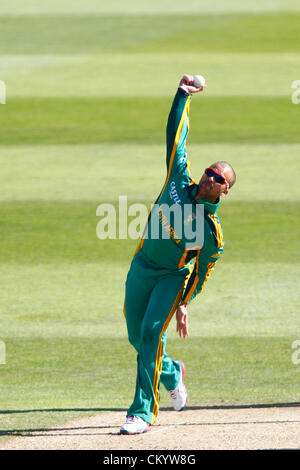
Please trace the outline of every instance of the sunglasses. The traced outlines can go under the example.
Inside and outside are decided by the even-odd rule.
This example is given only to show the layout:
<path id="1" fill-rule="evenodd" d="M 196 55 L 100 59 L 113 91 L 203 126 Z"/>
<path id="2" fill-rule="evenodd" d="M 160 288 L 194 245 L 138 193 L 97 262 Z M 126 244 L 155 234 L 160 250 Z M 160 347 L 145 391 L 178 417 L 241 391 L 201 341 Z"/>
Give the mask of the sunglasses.
<path id="1" fill-rule="evenodd" d="M 219 173 L 214 169 L 210 167 L 208 168 L 206 168 L 205 173 L 208 177 L 214 177 L 215 181 L 220 184 L 226 184 L 228 188 L 229 186 L 229 185 L 226 179 L 223 175 Z"/>

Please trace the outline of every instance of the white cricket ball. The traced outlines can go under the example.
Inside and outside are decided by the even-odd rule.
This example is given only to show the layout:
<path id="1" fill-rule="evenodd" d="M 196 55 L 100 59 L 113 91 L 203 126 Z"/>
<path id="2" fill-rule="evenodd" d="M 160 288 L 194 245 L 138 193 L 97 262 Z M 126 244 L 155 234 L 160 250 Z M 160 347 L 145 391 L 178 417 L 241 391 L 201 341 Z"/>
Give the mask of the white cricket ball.
<path id="1" fill-rule="evenodd" d="M 200 88 L 205 85 L 206 82 L 204 77 L 201 75 L 195 75 L 193 80 L 195 87 Z"/>

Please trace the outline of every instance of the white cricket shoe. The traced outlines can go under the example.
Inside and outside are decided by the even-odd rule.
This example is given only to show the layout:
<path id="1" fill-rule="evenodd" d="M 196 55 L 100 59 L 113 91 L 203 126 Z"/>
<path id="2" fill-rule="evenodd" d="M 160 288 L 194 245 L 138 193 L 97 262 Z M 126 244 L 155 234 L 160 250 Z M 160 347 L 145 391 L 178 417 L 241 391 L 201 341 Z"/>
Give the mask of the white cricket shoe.
<path id="1" fill-rule="evenodd" d="M 181 367 L 181 375 L 179 383 L 175 389 L 169 392 L 172 403 L 175 410 L 179 411 L 183 410 L 186 406 L 187 400 L 187 392 L 183 381 L 185 373 L 185 368 L 183 362 L 180 361 Z"/>
<path id="2" fill-rule="evenodd" d="M 146 432 L 150 430 L 150 424 L 146 422 L 141 418 L 139 416 L 129 415 L 131 416 L 127 416 L 126 423 L 120 427 L 120 434 L 138 434 Z"/>

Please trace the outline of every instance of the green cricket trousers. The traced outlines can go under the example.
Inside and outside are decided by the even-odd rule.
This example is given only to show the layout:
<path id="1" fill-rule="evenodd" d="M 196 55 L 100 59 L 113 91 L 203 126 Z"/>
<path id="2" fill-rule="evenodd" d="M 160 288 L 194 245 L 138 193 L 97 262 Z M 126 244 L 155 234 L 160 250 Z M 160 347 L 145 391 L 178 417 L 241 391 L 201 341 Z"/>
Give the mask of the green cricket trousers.
<path id="1" fill-rule="evenodd" d="M 133 415 L 139 416 L 148 423 L 153 424 L 157 416 L 159 405 L 159 390 L 160 380 L 168 391 L 175 389 L 180 379 L 181 367 L 179 362 L 171 359 L 166 352 L 167 328 L 180 302 L 190 271 L 186 267 L 176 271 L 158 267 L 154 264 L 139 250 L 132 262 L 126 281 L 124 309 L 124 314 L 126 319 L 129 341 L 137 352 L 137 376 L 134 400 L 128 411 L 126 416 Z"/>

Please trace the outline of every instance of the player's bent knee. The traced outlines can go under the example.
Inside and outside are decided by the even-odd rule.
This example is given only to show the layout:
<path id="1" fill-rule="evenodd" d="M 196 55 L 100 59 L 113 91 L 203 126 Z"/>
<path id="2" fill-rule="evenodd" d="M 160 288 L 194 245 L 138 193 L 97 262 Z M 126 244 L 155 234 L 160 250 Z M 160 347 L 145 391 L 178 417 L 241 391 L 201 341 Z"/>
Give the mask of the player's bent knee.
<path id="1" fill-rule="evenodd" d="M 161 330 L 158 326 L 150 325 L 144 327 L 141 333 L 141 344 L 147 344 L 156 343 L 160 335 L 161 331 Z"/>
<path id="2" fill-rule="evenodd" d="M 128 339 L 130 343 L 136 350 L 137 352 L 139 349 L 139 344 L 140 346 L 139 338 L 135 335 L 129 334 L 128 337 Z"/>

